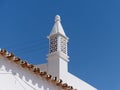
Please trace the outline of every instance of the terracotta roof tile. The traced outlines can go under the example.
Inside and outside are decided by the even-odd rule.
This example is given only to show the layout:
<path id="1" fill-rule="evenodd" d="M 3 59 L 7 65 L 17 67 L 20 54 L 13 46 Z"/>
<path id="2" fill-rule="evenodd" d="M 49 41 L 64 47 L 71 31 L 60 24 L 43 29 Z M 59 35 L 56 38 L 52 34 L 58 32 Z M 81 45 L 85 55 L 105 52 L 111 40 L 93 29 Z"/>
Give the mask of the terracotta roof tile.
<path id="1" fill-rule="evenodd" d="M 42 72 L 41 73 L 40 68 L 35 67 L 33 64 L 29 64 L 27 61 L 23 61 L 18 57 L 14 57 L 16 56 L 12 53 L 9 53 L 8 51 L 4 49 L 0 49 L 0 55 L 3 57 L 8 59 L 9 60 L 14 62 L 19 65 L 23 68 L 27 68 L 28 70 L 33 72 L 35 74 L 41 76 L 41 77 L 47 79 L 45 80 L 49 81 L 55 85 L 63 89 L 64 90 L 76 90 L 78 89 L 74 89 L 71 85 L 70 87 L 67 83 L 63 83 L 61 79 L 57 79 L 57 77 L 53 77 L 52 75 L 48 74 L 46 73 L 48 72 Z"/>

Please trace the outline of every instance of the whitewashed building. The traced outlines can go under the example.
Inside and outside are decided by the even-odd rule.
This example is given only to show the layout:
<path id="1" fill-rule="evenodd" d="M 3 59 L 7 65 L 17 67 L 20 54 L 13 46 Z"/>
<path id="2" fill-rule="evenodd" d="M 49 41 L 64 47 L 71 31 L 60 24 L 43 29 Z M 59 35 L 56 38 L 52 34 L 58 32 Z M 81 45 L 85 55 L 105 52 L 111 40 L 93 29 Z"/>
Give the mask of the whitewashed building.
<path id="1" fill-rule="evenodd" d="M 48 35 L 49 43 L 49 52 L 47 56 L 47 59 L 48 63 L 39 65 L 38 66 L 27 63 L 29 62 L 23 61 L 18 57 L 17 57 L 12 53 L 10 53 L 4 49 L 0 49 L 0 90 L 98 90 L 84 81 L 80 79 L 68 72 L 68 67 L 69 57 L 67 53 L 67 44 L 69 39 L 66 35 L 61 24 L 60 16 L 58 15 L 56 15 L 55 19 L 55 23 L 51 32 L 49 36 Z"/>

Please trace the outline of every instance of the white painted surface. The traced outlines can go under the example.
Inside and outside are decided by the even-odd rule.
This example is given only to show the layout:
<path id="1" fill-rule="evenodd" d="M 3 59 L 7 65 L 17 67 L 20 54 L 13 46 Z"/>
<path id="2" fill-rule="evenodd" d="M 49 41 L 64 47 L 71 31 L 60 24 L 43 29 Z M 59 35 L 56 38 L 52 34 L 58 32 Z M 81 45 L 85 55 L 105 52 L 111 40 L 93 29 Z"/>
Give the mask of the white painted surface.
<path id="1" fill-rule="evenodd" d="M 0 90 L 61 90 L 61 89 L 47 81 L 42 78 L 38 76 L 37 76 L 29 71 L 12 62 L 11 62 L 4 58 L 0 57 Z M 60 47 L 61 42 L 59 38 L 62 37 L 63 37 L 67 40 L 68 39 L 64 32 L 64 31 L 60 22 L 60 17 L 58 16 L 56 16 L 55 24 L 51 33 L 49 37 L 49 41 L 51 39 L 51 35 L 56 35 L 58 40 L 57 44 L 58 44 L 57 48 L 58 48 L 56 52 L 49 53 L 47 58 L 48 62 L 47 64 L 38 65 L 42 71 L 46 71 L 53 76 L 57 76 L 59 78 L 63 80 L 63 82 L 68 84 L 69 85 L 73 86 L 75 89 L 80 90 L 97 90 L 97 89 L 80 79 L 73 75 L 68 72 L 68 61 L 69 61 L 67 53 L 66 54 L 62 52 Z M 66 43 L 67 45 L 67 42 Z"/>
<path id="2" fill-rule="evenodd" d="M 60 21 L 61 21 L 60 18 L 61 17 L 57 15 L 56 18 L 55 23 L 51 32 L 49 36 L 49 41 L 51 41 L 54 35 L 56 37 L 58 41 L 57 42 L 57 46 L 55 46 L 59 49 L 55 52 L 49 53 L 48 56 L 47 61 L 48 59 L 48 65 L 47 70 L 49 71 L 46 71 L 54 76 L 58 76 L 57 77 L 63 80 L 63 82 L 65 82 L 72 86 L 78 90 L 98 90 L 92 86 L 88 84 L 82 80 L 73 75 L 68 72 L 68 61 L 69 61 L 67 53 L 65 53 L 62 52 L 61 47 L 62 47 L 64 47 L 65 44 L 61 44 L 61 39 L 61 38 L 65 38 L 63 39 L 67 41 L 67 42 L 65 42 L 66 45 L 67 43 L 68 41 L 68 39 L 64 31 Z M 67 52 L 67 48 L 66 47 L 66 52 Z M 52 40 L 54 41 L 56 40 Z M 52 42 L 54 43 L 56 42 Z"/>
<path id="3" fill-rule="evenodd" d="M 64 82 L 66 82 L 70 85 L 71 85 L 75 88 L 77 88 L 77 90 L 98 90 L 92 86 L 84 81 L 80 79 L 68 72 L 63 78 L 62 78 Z M 66 79 L 66 77 L 67 77 L 67 78 Z"/>
<path id="4" fill-rule="evenodd" d="M 36 67 L 40 68 L 41 71 L 47 71 L 48 64 L 38 64 L 40 65 L 36 65 Z"/>
<path id="5" fill-rule="evenodd" d="M 59 57 L 61 56 L 57 54 L 59 53 L 55 53 L 54 55 L 48 57 L 48 67 L 47 68 L 48 72 L 47 70 L 48 73 L 53 75 L 54 76 L 59 77 L 57 78 L 61 78 L 61 75 L 65 75 L 63 74 L 68 72 L 68 64 L 67 66 L 68 63 L 69 62 L 61 57 Z"/>
<path id="6" fill-rule="evenodd" d="M 59 15 L 56 15 L 55 19 L 55 23 L 50 34 L 50 36 L 56 34 L 60 33 L 61 34 L 65 36 L 66 36 L 62 26 L 60 22 L 61 20 Z"/>
<path id="7" fill-rule="evenodd" d="M 39 76 L 37 76 L 29 71 L 12 62 L 8 61 L 7 59 L 3 58 L 0 57 L 0 90 L 60 90 L 60 88 L 49 82 L 45 80 Z"/>
<path id="8" fill-rule="evenodd" d="M 47 70 L 49 71 L 46 71 L 50 74 L 52 74 L 52 75 L 57 77 L 60 78 L 66 73 L 68 72 L 68 60 L 69 62 L 68 58 L 69 58 L 67 54 L 67 46 L 68 40 L 67 36 L 66 36 L 60 21 L 61 21 L 60 16 L 58 15 L 56 15 L 55 19 L 55 23 L 51 32 L 49 36 L 49 43 L 50 41 L 49 45 L 50 43 L 49 47 L 50 45 L 49 50 L 50 50 L 48 56 L 47 61 L 48 59 L 48 65 Z M 63 49 L 64 47 L 64 51 Z"/>

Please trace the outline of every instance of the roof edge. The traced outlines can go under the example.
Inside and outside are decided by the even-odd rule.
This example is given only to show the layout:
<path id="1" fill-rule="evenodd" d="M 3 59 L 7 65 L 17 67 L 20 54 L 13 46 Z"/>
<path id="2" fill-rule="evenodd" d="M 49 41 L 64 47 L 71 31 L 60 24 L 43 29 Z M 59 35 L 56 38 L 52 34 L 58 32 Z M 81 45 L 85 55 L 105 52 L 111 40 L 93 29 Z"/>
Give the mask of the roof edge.
<path id="1" fill-rule="evenodd" d="M 21 60 L 20 58 L 15 56 L 13 53 L 9 53 L 6 49 L 0 49 L 0 56 L 1 56 L 8 59 L 9 61 L 13 61 L 14 63 L 19 65 L 23 68 L 28 70 L 28 71 L 32 72 L 37 75 L 47 80 L 47 81 L 52 83 L 57 86 L 63 90 L 76 90 L 78 89 L 74 89 L 73 86 L 70 86 L 66 83 L 62 82 L 62 80 L 57 78 L 58 77 L 55 77 L 49 74 L 45 71 L 40 71 L 40 68 L 39 68 L 32 64 L 30 64 L 26 61 Z"/>

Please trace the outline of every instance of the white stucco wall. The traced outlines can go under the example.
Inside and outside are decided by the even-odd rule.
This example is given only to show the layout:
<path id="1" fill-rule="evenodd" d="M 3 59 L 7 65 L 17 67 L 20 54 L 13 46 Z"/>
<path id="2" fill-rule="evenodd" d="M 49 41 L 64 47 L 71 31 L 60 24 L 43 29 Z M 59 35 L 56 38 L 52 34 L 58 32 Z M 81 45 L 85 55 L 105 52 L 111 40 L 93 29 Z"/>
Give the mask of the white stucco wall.
<path id="1" fill-rule="evenodd" d="M 21 67 L 13 62 L 8 61 L 7 59 L 3 58 L 0 57 L 0 90 L 60 90 L 60 88 L 51 83 L 47 81 L 43 78 L 40 78 L 42 77 L 36 75 L 29 71 Z"/>
<path id="2" fill-rule="evenodd" d="M 47 55 L 48 57 L 47 57 L 48 63 L 46 64 L 47 66 L 44 67 L 42 65 L 41 66 L 39 65 L 40 68 L 44 68 L 44 70 L 47 70 L 48 73 L 50 73 L 51 75 L 53 75 L 53 76 L 57 76 L 59 79 L 62 79 L 64 83 L 64 82 L 67 83 L 68 85 L 73 86 L 75 89 L 77 89 L 77 90 L 97 90 L 96 88 L 93 87 L 94 87 L 88 84 L 89 84 L 78 78 L 76 76 L 73 75 L 68 72 L 68 62 L 69 62 L 69 57 L 67 53 L 67 43 L 68 43 L 68 38 L 65 33 L 64 30 L 61 24 L 61 20 L 59 15 L 56 15 L 56 17 L 55 17 L 55 23 L 51 32 L 50 35 L 48 37 L 50 43 L 49 44 L 50 47 L 49 47 L 50 53 Z M 45 69 L 45 67 L 47 68 Z M 55 38 L 55 37 L 57 37 Z M 56 49 L 56 48 L 58 48 Z M 64 49 L 63 48 L 64 48 Z M 66 52 L 66 53 L 65 53 Z"/>
<path id="3" fill-rule="evenodd" d="M 12 61 L 9 61 L 8 59 L 0 57 L 0 90 L 61 90 L 60 88 L 50 82 L 46 81 L 46 79 L 39 77 L 41 76 L 36 75 L 28 70 L 16 64 Z M 98 90 L 84 81 L 80 79 L 68 72 L 66 72 L 62 71 L 65 73 L 60 73 L 59 72 L 60 76 L 59 78 L 63 80 L 63 82 L 69 84 L 67 85 L 72 86 L 75 88 L 73 89 L 82 90 Z M 48 65 L 46 64 L 42 65 L 40 65 L 39 64 L 40 68 L 43 68 L 40 66 L 44 66 L 43 67 L 44 70 L 48 70 Z M 61 68 L 63 62 L 59 62 L 61 63 Z M 54 76 L 53 74 L 52 76 Z M 63 67 L 64 69 L 64 66 Z"/>
<path id="4" fill-rule="evenodd" d="M 86 82 L 80 79 L 68 72 L 65 76 L 62 77 L 63 81 L 69 83 L 67 84 L 71 85 L 78 90 L 98 90 Z M 66 77 L 67 77 L 67 78 L 66 79 Z"/>
<path id="5" fill-rule="evenodd" d="M 58 72 L 57 70 L 57 72 L 55 71 L 53 75 L 52 73 L 53 76 L 58 74 L 59 73 L 58 77 L 63 80 L 63 82 L 67 83 L 69 85 L 74 87 L 75 89 L 80 90 L 98 90 L 86 82 L 78 78 L 70 73 L 64 69 L 64 62 L 60 62 L 63 61 L 65 60 L 60 60 L 58 61 L 60 65 L 58 65 L 54 63 L 51 62 L 52 65 L 51 66 L 55 67 L 51 69 L 52 71 L 56 70 L 57 67 L 59 70 L 63 70 Z M 44 67 L 44 70 L 48 70 L 46 69 L 45 68 L 48 68 L 47 65 L 46 63 L 46 67 Z M 42 65 L 40 65 L 39 66 L 42 70 Z M 61 67 L 58 67 L 59 66 Z"/>

